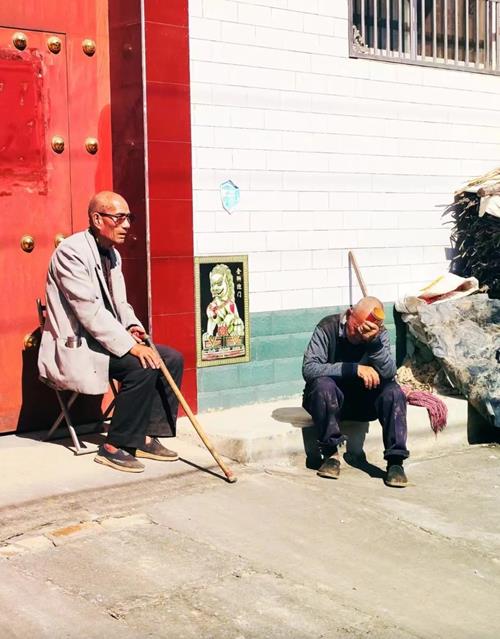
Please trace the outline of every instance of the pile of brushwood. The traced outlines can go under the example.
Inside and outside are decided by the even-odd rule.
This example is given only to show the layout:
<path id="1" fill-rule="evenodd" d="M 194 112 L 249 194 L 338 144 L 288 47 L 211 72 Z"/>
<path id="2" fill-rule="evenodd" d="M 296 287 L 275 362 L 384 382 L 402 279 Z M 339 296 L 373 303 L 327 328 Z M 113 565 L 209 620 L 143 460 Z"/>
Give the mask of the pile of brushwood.
<path id="1" fill-rule="evenodd" d="M 480 196 L 500 196 L 500 168 L 490 173 L 472 181 L 456 193 L 454 203 L 447 208 L 444 215 L 450 215 L 452 220 L 451 240 L 455 251 L 451 267 L 453 272 L 464 277 L 474 276 L 478 279 L 480 286 L 487 287 L 489 297 L 500 299 L 500 217 L 487 213 L 479 217 Z"/>

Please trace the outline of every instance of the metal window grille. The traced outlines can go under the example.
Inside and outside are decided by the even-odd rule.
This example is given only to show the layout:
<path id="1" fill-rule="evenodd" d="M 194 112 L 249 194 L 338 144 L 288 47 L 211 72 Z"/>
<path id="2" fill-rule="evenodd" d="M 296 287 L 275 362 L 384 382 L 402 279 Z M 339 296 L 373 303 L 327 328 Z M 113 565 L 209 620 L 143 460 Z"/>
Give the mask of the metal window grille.
<path id="1" fill-rule="evenodd" d="M 350 10 L 350 56 L 360 58 L 372 58 L 390 61 L 433 66 L 443 66 L 456 69 L 500 75 L 500 0 L 349 0 Z"/>

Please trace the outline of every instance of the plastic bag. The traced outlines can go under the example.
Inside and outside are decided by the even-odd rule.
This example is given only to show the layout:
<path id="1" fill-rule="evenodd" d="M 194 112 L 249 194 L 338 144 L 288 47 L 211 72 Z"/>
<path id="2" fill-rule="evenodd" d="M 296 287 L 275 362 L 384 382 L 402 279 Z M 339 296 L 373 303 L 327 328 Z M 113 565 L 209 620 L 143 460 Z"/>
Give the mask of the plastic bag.
<path id="1" fill-rule="evenodd" d="M 450 381 L 489 422 L 495 426 L 500 427 L 500 364 L 497 360 L 497 353 L 500 348 L 500 300 L 491 300 L 484 294 L 478 294 L 436 305 L 419 305 L 413 313 L 404 313 L 402 317 L 412 334 L 428 346 L 442 365 Z"/>

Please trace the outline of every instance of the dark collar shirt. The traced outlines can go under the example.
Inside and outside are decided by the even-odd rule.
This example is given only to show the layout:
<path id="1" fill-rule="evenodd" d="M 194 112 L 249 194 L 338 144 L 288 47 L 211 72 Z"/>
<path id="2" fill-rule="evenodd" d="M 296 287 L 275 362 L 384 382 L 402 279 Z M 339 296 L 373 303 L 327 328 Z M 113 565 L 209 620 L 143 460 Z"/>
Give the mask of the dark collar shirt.
<path id="1" fill-rule="evenodd" d="M 100 257 L 102 270 L 103 274 L 112 304 L 109 303 L 108 295 L 106 295 L 106 291 L 102 291 L 106 307 L 106 308 L 116 316 L 116 312 L 113 294 L 111 275 L 111 270 L 114 266 L 115 260 L 110 249 L 107 249 L 100 246 L 94 234 L 92 233 L 94 237 Z"/>

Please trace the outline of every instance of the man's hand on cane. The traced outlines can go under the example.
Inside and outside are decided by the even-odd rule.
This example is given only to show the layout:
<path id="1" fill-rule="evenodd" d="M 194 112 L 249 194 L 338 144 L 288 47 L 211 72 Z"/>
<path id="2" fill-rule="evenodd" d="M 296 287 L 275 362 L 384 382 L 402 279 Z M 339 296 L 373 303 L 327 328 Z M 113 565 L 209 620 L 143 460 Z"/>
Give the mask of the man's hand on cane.
<path id="1" fill-rule="evenodd" d="M 139 326 L 130 326 L 128 331 L 137 343 L 129 352 L 132 355 L 139 359 L 143 368 L 153 368 L 158 369 L 160 366 L 160 360 L 158 355 L 148 346 L 144 343 L 144 339 L 146 336 L 146 332 Z"/>
<path id="2" fill-rule="evenodd" d="M 146 335 L 146 333 L 142 327 L 135 325 L 128 328 L 128 331 L 135 340 L 137 343 L 142 344 Z"/>
<path id="3" fill-rule="evenodd" d="M 160 359 L 158 354 L 151 348 L 144 343 L 144 339 L 146 336 L 146 332 L 140 326 L 132 326 L 127 330 L 135 340 L 138 343 L 130 349 L 129 353 L 139 359 L 143 368 L 152 368 L 156 369 L 160 368 Z"/>

